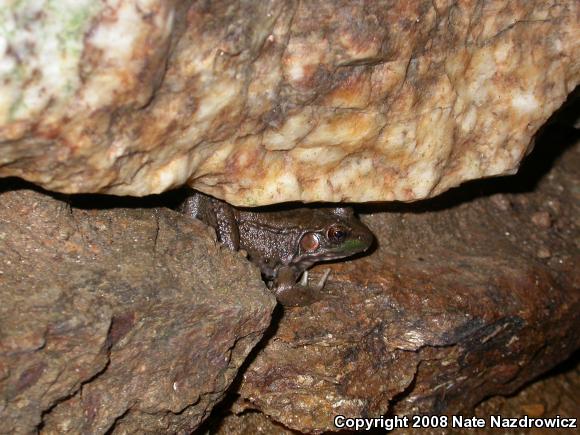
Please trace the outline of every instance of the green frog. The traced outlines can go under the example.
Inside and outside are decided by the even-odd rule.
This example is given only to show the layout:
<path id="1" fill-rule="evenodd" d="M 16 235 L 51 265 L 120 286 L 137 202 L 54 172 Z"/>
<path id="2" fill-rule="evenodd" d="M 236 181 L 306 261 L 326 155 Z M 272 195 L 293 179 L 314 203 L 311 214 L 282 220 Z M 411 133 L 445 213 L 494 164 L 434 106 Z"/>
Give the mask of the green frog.
<path id="1" fill-rule="evenodd" d="M 235 207 L 225 202 L 199 192 L 195 191 L 181 204 L 179 210 L 189 216 L 200 220 L 215 229 L 218 241 L 232 250 L 244 250 L 250 260 L 260 268 L 264 280 L 279 302 L 285 306 L 302 306 L 307 305 L 319 299 L 319 292 L 324 286 L 330 272 L 328 269 L 316 286 L 308 286 L 308 269 L 318 262 L 341 259 L 366 251 L 371 245 L 374 239 L 373 234 L 355 215 L 352 209 L 347 207 L 323 208 L 302 207 L 283 210 L 276 210 L 271 208 L 251 209 Z"/>

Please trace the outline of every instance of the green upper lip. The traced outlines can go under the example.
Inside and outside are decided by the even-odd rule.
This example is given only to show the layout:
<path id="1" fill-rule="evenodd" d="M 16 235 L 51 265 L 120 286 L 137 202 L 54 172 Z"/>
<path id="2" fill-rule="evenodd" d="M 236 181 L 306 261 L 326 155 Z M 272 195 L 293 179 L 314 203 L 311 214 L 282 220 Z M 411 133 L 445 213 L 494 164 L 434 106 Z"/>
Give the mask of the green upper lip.
<path id="1" fill-rule="evenodd" d="M 345 242 L 344 242 L 343 246 L 344 250 L 354 252 L 362 251 L 368 248 L 369 244 L 364 241 L 357 239 L 352 239 Z"/>

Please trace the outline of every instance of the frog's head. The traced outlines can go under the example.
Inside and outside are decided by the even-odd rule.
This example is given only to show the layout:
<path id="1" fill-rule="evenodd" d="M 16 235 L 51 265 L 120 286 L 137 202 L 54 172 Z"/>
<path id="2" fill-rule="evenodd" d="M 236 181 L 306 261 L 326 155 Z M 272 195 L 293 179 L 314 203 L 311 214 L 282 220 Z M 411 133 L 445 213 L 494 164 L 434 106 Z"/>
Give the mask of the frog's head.
<path id="1" fill-rule="evenodd" d="M 374 239 L 373 234 L 355 215 L 351 208 L 334 208 L 324 210 L 324 213 L 317 214 L 317 221 L 316 229 L 304 232 L 299 241 L 299 261 L 306 262 L 313 264 L 319 261 L 333 260 L 348 257 L 366 251 L 371 245 Z"/>

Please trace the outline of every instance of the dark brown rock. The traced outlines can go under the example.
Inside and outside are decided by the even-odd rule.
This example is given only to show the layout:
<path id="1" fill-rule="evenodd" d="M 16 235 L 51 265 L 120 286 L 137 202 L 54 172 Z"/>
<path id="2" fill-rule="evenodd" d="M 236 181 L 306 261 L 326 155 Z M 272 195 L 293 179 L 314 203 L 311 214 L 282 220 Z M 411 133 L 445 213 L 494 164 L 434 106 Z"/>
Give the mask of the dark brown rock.
<path id="1" fill-rule="evenodd" d="M 286 310 L 277 330 L 246 371 L 234 410 L 255 409 L 290 428 L 310 433 L 336 429 L 332 420 L 336 413 L 351 416 L 378 416 L 383 414 L 466 413 L 487 396 L 512 392 L 567 357 L 580 343 L 580 283 L 578 239 L 580 147 L 570 148 L 550 173 L 535 184 L 558 149 L 553 143 L 563 144 L 565 140 L 554 127 L 548 141 L 538 143 L 538 149 L 517 177 L 466 186 L 427 203 L 411 205 L 386 205 L 377 213 L 377 207 L 367 207 L 372 213 L 363 218 L 378 238 L 378 249 L 368 257 L 333 265 L 325 299 L 309 307 Z M 539 228 L 530 217 L 549 203 L 560 204 L 550 226 Z M 542 259 L 535 254 L 544 247 L 552 254 Z"/>
<path id="2" fill-rule="evenodd" d="M 274 300 L 260 279 L 258 271 L 240 256 L 220 249 L 204 226 L 170 210 L 126 208 L 92 210 L 72 207 L 67 203 L 30 190 L 3 191 L 0 197 L 0 407 L 1 432 L 33 432 L 41 425 L 42 433 L 166 432 L 189 431 L 195 428 L 224 393 L 245 358 L 269 324 Z M 85 205 L 92 206 L 95 198 L 89 198 Z"/>
<path id="3" fill-rule="evenodd" d="M 475 415 L 485 419 L 492 415 L 496 415 L 521 418 L 525 416 L 536 418 L 554 418 L 558 416 L 565 418 L 573 418 L 580 421 L 580 361 L 580 354 L 577 353 L 575 358 L 564 364 L 548 376 L 544 377 L 525 388 L 512 397 L 494 397 L 484 402 L 476 408 Z M 521 430 L 520 433 L 531 433 L 535 435 L 540 435 L 554 433 L 554 429 L 546 429 L 540 430 L 535 428 L 527 431 Z M 492 433 L 487 430 L 482 432 Z"/>
<path id="4" fill-rule="evenodd" d="M 219 424 L 206 431 L 199 433 L 213 433 L 233 435 L 291 435 L 298 432 L 290 430 L 279 424 L 269 419 L 265 414 L 258 412 L 245 412 L 239 415 L 233 414 L 229 414 L 220 420 Z"/>
<path id="5" fill-rule="evenodd" d="M 561 365 L 546 376 L 532 383 L 511 397 L 496 396 L 485 401 L 476 407 L 474 415 L 489 422 L 492 415 L 497 416 L 522 418 L 526 416 L 533 418 L 573 418 L 580 419 L 580 398 L 577 393 L 580 389 L 580 354 L 571 360 Z M 262 413 L 256 412 L 246 412 L 241 414 L 228 414 L 221 420 L 217 426 L 212 427 L 211 433 L 234 435 L 251 435 L 256 434 L 279 435 L 291 435 L 297 433 L 274 422 Z M 465 429 L 440 428 L 428 430 L 420 430 L 421 435 L 445 435 L 465 434 Z M 553 429 L 540 429 L 536 428 L 528 429 L 519 428 L 516 432 L 521 434 L 546 435 L 556 433 Z M 497 434 L 499 429 L 493 428 L 487 423 L 483 429 L 470 429 L 468 433 L 485 434 Z M 409 433 L 408 429 L 397 429 L 390 433 L 396 435 L 404 435 Z"/>

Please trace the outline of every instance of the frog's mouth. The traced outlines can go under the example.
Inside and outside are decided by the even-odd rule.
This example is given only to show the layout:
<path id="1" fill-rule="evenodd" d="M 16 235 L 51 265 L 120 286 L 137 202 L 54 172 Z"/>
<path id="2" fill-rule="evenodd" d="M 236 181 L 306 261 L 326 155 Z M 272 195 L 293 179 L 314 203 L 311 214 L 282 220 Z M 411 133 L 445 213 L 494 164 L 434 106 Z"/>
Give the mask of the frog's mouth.
<path id="1" fill-rule="evenodd" d="M 326 246 L 323 251 L 304 252 L 292 259 L 291 264 L 295 265 L 300 264 L 302 270 L 306 269 L 319 262 L 338 260 L 356 255 L 367 250 L 371 246 L 371 241 L 361 238 L 353 238 L 334 246 Z"/>
<path id="2" fill-rule="evenodd" d="M 366 251 L 370 247 L 370 243 L 362 240 L 356 239 L 345 241 L 337 251 L 337 252 L 341 252 L 345 251 L 353 254 Z"/>
<path id="3" fill-rule="evenodd" d="M 297 262 L 303 263 L 311 259 L 310 263 L 314 264 L 318 262 L 335 260 L 352 256 L 365 251 L 369 248 L 369 245 L 363 241 L 357 240 L 356 239 L 345 242 L 341 245 L 333 248 L 328 249 L 323 253 L 318 253 L 306 254 L 300 257 Z"/>
<path id="4" fill-rule="evenodd" d="M 331 260 L 333 259 L 349 257 L 365 251 L 370 247 L 370 243 L 364 240 L 356 239 L 352 239 L 344 242 L 340 245 L 333 248 L 327 249 L 327 252 L 318 256 L 319 260 Z"/>

